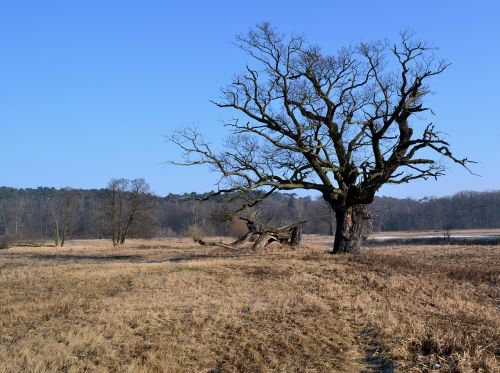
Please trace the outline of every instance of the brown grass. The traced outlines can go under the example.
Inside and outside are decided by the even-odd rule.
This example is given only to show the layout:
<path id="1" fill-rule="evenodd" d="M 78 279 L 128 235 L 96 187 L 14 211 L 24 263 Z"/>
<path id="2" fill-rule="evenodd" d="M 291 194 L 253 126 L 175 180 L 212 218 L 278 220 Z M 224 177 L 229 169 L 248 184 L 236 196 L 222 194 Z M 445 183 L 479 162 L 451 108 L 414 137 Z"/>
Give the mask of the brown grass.
<path id="1" fill-rule="evenodd" d="M 152 241 L 134 241 L 119 249 L 97 240 L 76 242 L 66 248 L 14 248 L 0 251 L 0 372 L 106 371 L 135 372 L 340 372 L 378 371 L 425 372 L 440 367 L 440 372 L 494 372 L 499 363 L 500 344 L 499 287 L 500 247 L 404 247 L 397 249 L 373 249 L 357 256 L 332 256 L 323 248 L 313 246 L 292 250 L 277 246 L 262 253 L 240 252 L 197 246 L 186 240 Z"/>

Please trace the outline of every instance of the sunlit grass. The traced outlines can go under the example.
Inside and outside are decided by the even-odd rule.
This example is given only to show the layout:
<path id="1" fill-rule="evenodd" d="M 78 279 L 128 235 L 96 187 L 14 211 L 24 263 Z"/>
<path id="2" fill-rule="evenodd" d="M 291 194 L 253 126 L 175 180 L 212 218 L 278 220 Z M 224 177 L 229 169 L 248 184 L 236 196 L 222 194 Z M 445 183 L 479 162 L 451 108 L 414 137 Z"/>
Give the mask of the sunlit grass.
<path id="1" fill-rule="evenodd" d="M 219 249 L 200 247 L 183 239 L 175 241 L 133 241 L 119 249 L 98 240 L 71 243 L 67 248 L 14 248 L 0 251 L 0 372 L 51 372 L 55 371 L 206 372 L 216 369 L 227 372 L 303 372 L 353 372 L 385 366 L 400 371 L 426 371 L 440 365 L 442 371 L 494 371 L 498 364 L 499 338 L 499 247 L 412 247 L 396 249 L 375 249 L 358 256 L 332 256 L 323 248 L 313 246 L 292 250 L 277 246 L 260 253 L 245 251 L 240 254 Z"/>

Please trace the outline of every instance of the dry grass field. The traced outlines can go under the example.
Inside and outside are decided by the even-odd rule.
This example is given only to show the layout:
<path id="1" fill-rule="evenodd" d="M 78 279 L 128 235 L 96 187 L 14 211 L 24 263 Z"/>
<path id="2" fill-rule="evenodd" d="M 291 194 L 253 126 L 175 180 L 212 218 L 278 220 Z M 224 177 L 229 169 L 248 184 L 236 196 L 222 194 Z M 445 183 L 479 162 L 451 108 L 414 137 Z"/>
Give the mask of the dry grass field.
<path id="1" fill-rule="evenodd" d="M 67 248 L 14 248 L 0 250 L 0 372 L 7 372 L 238 372 L 428 372 L 498 372 L 500 349 L 500 292 L 499 288 L 500 246 L 461 246 L 411 247 L 371 249 L 359 255 L 332 256 L 322 247 L 310 242 L 295 250 L 273 245 L 263 253 L 237 252 L 195 245 L 187 240 L 133 241 L 116 250 L 108 242 L 96 241 L 71 242 Z"/>

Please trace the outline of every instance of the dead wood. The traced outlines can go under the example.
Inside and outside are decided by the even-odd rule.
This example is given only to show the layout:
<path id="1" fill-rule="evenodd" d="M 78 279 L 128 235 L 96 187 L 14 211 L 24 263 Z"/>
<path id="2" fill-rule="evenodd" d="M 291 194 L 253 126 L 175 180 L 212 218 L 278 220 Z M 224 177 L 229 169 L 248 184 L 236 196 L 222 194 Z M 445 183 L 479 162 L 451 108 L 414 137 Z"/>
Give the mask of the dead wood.
<path id="1" fill-rule="evenodd" d="M 295 246 L 300 244 L 302 233 L 302 227 L 307 221 L 302 221 L 281 227 L 275 228 L 266 224 L 258 223 L 249 218 L 239 217 L 246 222 L 248 231 L 244 236 L 230 244 L 226 244 L 221 242 L 209 242 L 199 239 L 195 241 L 201 245 L 206 246 L 217 246 L 233 250 L 238 249 L 248 242 L 254 239 L 254 243 L 251 247 L 252 250 L 258 250 L 273 242 L 279 242 L 286 245 Z"/>

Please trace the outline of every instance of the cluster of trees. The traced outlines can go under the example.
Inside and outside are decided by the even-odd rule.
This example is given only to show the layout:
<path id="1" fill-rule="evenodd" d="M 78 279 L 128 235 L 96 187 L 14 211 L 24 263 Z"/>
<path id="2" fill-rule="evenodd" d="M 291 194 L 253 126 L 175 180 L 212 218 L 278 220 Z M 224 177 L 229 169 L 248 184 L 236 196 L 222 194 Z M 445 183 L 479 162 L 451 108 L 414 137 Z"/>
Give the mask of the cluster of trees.
<path id="1" fill-rule="evenodd" d="M 221 235 L 240 236 L 245 230 L 244 224 L 237 219 L 231 219 L 226 215 L 227 207 L 221 196 L 202 201 L 208 195 L 188 194 L 178 195 L 172 194 L 162 197 L 152 194 L 147 183 L 142 179 L 131 180 L 115 179 L 110 182 L 107 188 L 90 190 L 42 188 L 30 189 L 0 188 L 0 237 L 5 240 L 54 239 L 55 245 L 63 245 L 68 238 L 101 238 L 112 239 L 115 245 L 123 244 L 128 236 L 146 238 L 172 236 L 216 236 Z M 462 192 L 450 197 L 438 198 L 425 198 L 421 200 L 379 197 L 369 206 L 373 220 L 372 229 L 378 231 L 433 229 L 437 230 L 483 228 L 500 228 L 500 191 L 487 192 Z M 273 193 L 258 205 L 261 219 L 278 226 L 306 220 L 303 231 L 310 234 L 335 234 L 335 215 L 329 205 L 322 198 L 300 197 L 294 194 Z"/>
<path id="2" fill-rule="evenodd" d="M 481 192 L 465 191 L 449 197 L 437 198 L 424 198 L 420 200 L 383 197 L 375 198 L 374 203 L 370 206 L 373 216 L 373 229 L 377 231 L 426 230 L 437 230 L 488 228 L 500 228 L 500 191 Z"/>
<path id="3" fill-rule="evenodd" d="M 0 187 L 0 241 L 11 241 L 45 239 L 52 238 L 56 246 L 63 246 L 67 238 L 81 238 L 110 237 L 115 245 L 123 244 L 129 235 L 135 235 L 139 237 L 151 237 L 154 232 L 153 215 L 153 204 L 154 196 L 150 194 L 149 186 L 144 179 L 112 179 L 106 189 L 94 190 L 87 190 L 66 188 L 60 189 L 51 188 L 21 189 Z"/>

